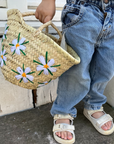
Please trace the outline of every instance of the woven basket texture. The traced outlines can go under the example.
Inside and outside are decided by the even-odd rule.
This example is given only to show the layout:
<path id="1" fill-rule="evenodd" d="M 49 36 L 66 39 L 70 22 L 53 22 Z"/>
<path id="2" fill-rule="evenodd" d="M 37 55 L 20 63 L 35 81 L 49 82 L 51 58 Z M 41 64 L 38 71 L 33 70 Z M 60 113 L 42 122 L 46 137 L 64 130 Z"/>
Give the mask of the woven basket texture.
<path id="1" fill-rule="evenodd" d="M 2 41 L 2 52 L 1 56 L 3 59 L 3 55 L 7 58 L 3 61 L 2 72 L 6 80 L 16 85 L 29 89 L 35 89 L 42 85 L 46 85 L 47 84 L 51 81 L 62 75 L 63 73 L 75 64 L 77 64 L 80 62 L 80 58 L 78 56 L 70 47 L 69 52 L 69 53 L 62 49 L 58 44 L 59 42 L 56 41 L 50 34 L 46 34 L 40 30 L 36 32 L 36 29 L 26 24 L 20 11 L 16 9 L 12 9 L 7 12 L 7 15 L 8 19 L 7 24 L 6 33 L 4 33 L 4 38 Z M 16 53 L 16 49 L 20 47 L 18 46 L 22 44 L 24 49 L 20 49 L 18 50 L 18 54 Z M 40 58 L 45 59 L 45 64 L 43 64 Z M 42 70 L 37 70 L 38 65 L 42 67 Z M 50 67 L 49 62 L 52 62 Z M 5 50 L 5 54 L 3 54 L 4 49 Z M 44 71 L 48 72 L 46 73 L 46 75 Z M 23 42 L 20 41 L 23 39 Z M 20 50 L 20 55 L 19 53 Z"/>

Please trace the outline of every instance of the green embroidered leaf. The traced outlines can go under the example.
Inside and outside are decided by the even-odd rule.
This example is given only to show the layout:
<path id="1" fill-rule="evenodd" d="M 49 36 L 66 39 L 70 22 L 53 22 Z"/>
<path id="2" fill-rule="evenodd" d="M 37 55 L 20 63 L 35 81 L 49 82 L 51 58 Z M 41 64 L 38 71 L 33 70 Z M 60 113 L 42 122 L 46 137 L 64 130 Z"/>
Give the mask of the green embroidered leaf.
<path id="1" fill-rule="evenodd" d="M 25 71 L 24 67 L 24 63 L 23 66 L 23 73 Z"/>
<path id="2" fill-rule="evenodd" d="M 20 78 L 22 79 L 18 82 L 21 83 L 23 79 L 24 78 Z"/>
<path id="3" fill-rule="evenodd" d="M 5 53 L 4 56 L 8 54 L 9 53 Z"/>
<path id="4" fill-rule="evenodd" d="M 48 80 L 48 83 L 51 82 L 52 79 L 51 78 L 49 82 Z"/>
<path id="5" fill-rule="evenodd" d="M 3 37 L 2 40 L 1 42 L 3 42 Z"/>
<path id="6" fill-rule="evenodd" d="M 16 50 L 15 49 L 12 55 L 14 55 Z"/>
<path id="7" fill-rule="evenodd" d="M 61 65 L 55 65 L 53 66 L 49 66 L 52 67 L 59 67 Z"/>
<path id="8" fill-rule="evenodd" d="M 33 85 L 34 83 L 27 78 L 27 80 L 31 82 Z"/>
<path id="9" fill-rule="evenodd" d="M 39 83 L 37 84 L 45 84 L 43 83 L 37 82 Z"/>
<path id="10" fill-rule="evenodd" d="M 19 43 L 20 35 L 20 34 L 19 32 L 17 43 Z"/>
<path id="11" fill-rule="evenodd" d="M 48 69 L 47 69 L 49 73 L 53 76 L 52 72 Z"/>
<path id="12" fill-rule="evenodd" d="M 4 50 L 4 44 L 2 47 L 2 53 Z"/>
<path id="13" fill-rule="evenodd" d="M 43 66 L 43 64 L 35 60 L 32 61 L 36 63 L 37 63 Z"/>
<path id="14" fill-rule="evenodd" d="M 43 70 L 37 75 L 39 75 L 45 70 Z"/>
<path id="15" fill-rule="evenodd" d="M 47 65 L 48 54 L 47 50 L 46 52 L 45 59 Z"/>
<path id="16" fill-rule="evenodd" d="M 24 55 L 26 55 L 21 49 L 20 50 Z"/>
<path id="17" fill-rule="evenodd" d="M 10 27 L 8 26 L 7 26 L 6 30 Z"/>
<path id="18" fill-rule="evenodd" d="M 14 44 L 9 44 L 10 46 L 14 46 Z"/>
<path id="19" fill-rule="evenodd" d="M 3 59 L 4 65 L 6 65 L 5 61 Z"/>
<path id="20" fill-rule="evenodd" d="M 7 39 L 6 34 L 4 34 L 5 38 L 6 39 Z"/>
<path id="21" fill-rule="evenodd" d="M 29 75 L 35 73 L 35 72 L 36 71 L 27 73 L 27 75 Z"/>
<path id="22" fill-rule="evenodd" d="M 15 71 L 12 69 L 11 68 L 12 71 L 19 75 L 22 75 L 20 73 Z"/>
<path id="23" fill-rule="evenodd" d="M 29 41 L 25 41 L 27 42 L 23 42 L 22 44 L 19 45 L 21 45 L 29 43 Z"/>

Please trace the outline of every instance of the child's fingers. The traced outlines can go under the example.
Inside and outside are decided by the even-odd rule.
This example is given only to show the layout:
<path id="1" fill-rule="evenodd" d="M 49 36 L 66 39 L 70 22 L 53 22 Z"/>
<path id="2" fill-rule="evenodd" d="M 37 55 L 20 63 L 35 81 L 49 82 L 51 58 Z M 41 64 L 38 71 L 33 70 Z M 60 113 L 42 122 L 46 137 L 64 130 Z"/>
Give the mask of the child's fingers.
<path id="1" fill-rule="evenodd" d="M 44 23 L 45 15 L 42 15 L 42 23 Z"/>
<path id="2" fill-rule="evenodd" d="M 39 21 L 43 23 L 42 20 L 42 15 L 40 13 L 39 17 Z"/>
<path id="3" fill-rule="evenodd" d="M 44 24 L 45 23 L 51 20 L 53 18 L 50 16 L 46 16 L 44 20 Z"/>

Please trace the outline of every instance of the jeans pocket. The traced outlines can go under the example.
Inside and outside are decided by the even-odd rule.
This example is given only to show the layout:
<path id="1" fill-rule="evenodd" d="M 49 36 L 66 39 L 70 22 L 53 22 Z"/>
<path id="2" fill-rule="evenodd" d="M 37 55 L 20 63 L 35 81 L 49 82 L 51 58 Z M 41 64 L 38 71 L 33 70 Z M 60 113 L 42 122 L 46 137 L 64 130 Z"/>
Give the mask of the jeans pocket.
<path id="1" fill-rule="evenodd" d="M 62 13 L 61 17 L 62 25 L 63 29 L 67 28 L 79 22 L 81 19 L 85 11 L 85 9 L 84 5 L 75 5 L 74 7 L 68 6 L 70 5 L 65 5 L 63 10 Z"/>

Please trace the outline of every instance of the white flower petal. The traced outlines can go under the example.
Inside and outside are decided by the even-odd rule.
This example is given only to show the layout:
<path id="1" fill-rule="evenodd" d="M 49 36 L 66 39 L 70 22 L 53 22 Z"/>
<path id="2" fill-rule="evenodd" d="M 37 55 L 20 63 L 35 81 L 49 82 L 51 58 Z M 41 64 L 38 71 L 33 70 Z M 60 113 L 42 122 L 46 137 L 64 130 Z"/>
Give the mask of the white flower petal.
<path id="1" fill-rule="evenodd" d="M 33 81 L 34 77 L 30 75 L 26 75 L 27 78 L 31 81 Z"/>
<path id="2" fill-rule="evenodd" d="M 8 30 L 5 30 L 4 34 L 6 34 Z"/>
<path id="3" fill-rule="evenodd" d="M 27 39 L 25 38 L 21 38 L 21 41 L 20 39 L 19 44 L 21 44 Z"/>
<path id="4" fill-rule="evenodd" d="M 44 74 L 47 75 L 48 75 L 48 70 L 46 69 L 44 69 Z"/>
<path id="5" fill-rule="evenodd" d="M 19 67 L 17 67 L 17 71 L 22 75 L 23 74 L 23 70 Z"/>
<path id="6" fill-rule="evenodd" d="M 3 55 L 2 51 L 1 50 L 1 55 Z"/>
<path id="7" fill-rule="evenodd" d="M 26 74 L 30 72 L 31 70 L 28 66 L 25 70 L 25 72 Z"/>
<path id="8" fill-rule="evenodd" d="M 27 48 L 23 45 L 21 45 L 20 44 L 19 49 L 24 50 Z"/>
<path id="9" fill-rule="evenodd" d="M 29 81 L 24 77 L 23 76 L 23 81 L 26 83 Z"/>
<path id="10" fill-rule="evenodd" d="M 0 61 L 1 63 L 2 59 L 0 56 Z"/>
<path id="11" fill-rule="evenodd" d="M 16 48 L 17 47 L 13 46 L 10 48 L 11 52 L 13 52 Z"/>
<path id="12" fill-rule="evenodd" d="M 7 58 L 4 56 L 3 55 L 3 59 L 5 62 Z"/>
<path id="13" fill-rule="evenodd" d="M 38 87 L 45 86 L 45 84 L 39 84 Z"/>
<path id="14" fill-rule="evenodd" d="M 40 65 L 37 66 L 37 71 L 40 71 L 45 69 L 44 66 Z"/>
<path id="15" fill-rule="evenodd" d="M 8 25 L 6 23 L 5 26 L 5 31 Z"/>
<path id="16" fill-rule="evenodd" d="M 44 65 L 46 65 L 45 58 L 42 56 L 39 57 L 40 62 Z"/>
<path id="17" fill-rule="evenodd" d="M 14 77 L 18 79 L 17 80 L 21 79 L 22 77 L 22 75 L 17 75 Z"/>
<path id="18" fill-rule="evenodd" d="M 2 54 L 4 55 L 6 51 L 5 49 Z"/>
<path id="19" fill-rule="evenodd" d="M 52 66 L 55 62 L 54 59 L 52 59 L 48 62 L 48 66 Z"/>
<path id="20" fill-rule="evenodd" d="M 3 33 L 3 39 L 5 39 L 5 35 Z"/>
<path id="21" fill-rule="evenodd" d="M 14 51 L 16 48 L 17 47 L 13 46 L 10 48 L 11 52 L 15 52 Z"/>
<path id="22" fill-rule="evenodd" d="M 3 65 L 3 59 L 1 62 L 1 68 Z"/>
<path id="23" fill-rule="evenodd" d="M 45 81 L 44 84 L 48 83 L 48 81 Z"/>
<path id="24" fill-rule="evenodd" d="M 19 56 L 20 55 L 20 51 L 19 47 L 17 47 L 16 52 Z"/>
<path id="25" fill-rule="evenodd" d="M 14 39 L 12 42 L 12 44 L 16 45 L 17 43 L 17 39 Z"/>
<path id="26" fill-rule="evenodd" d="M 52 72 L 56 72 L 57 69 L 53 67 L 49 67 L 48 69 Z"/>

